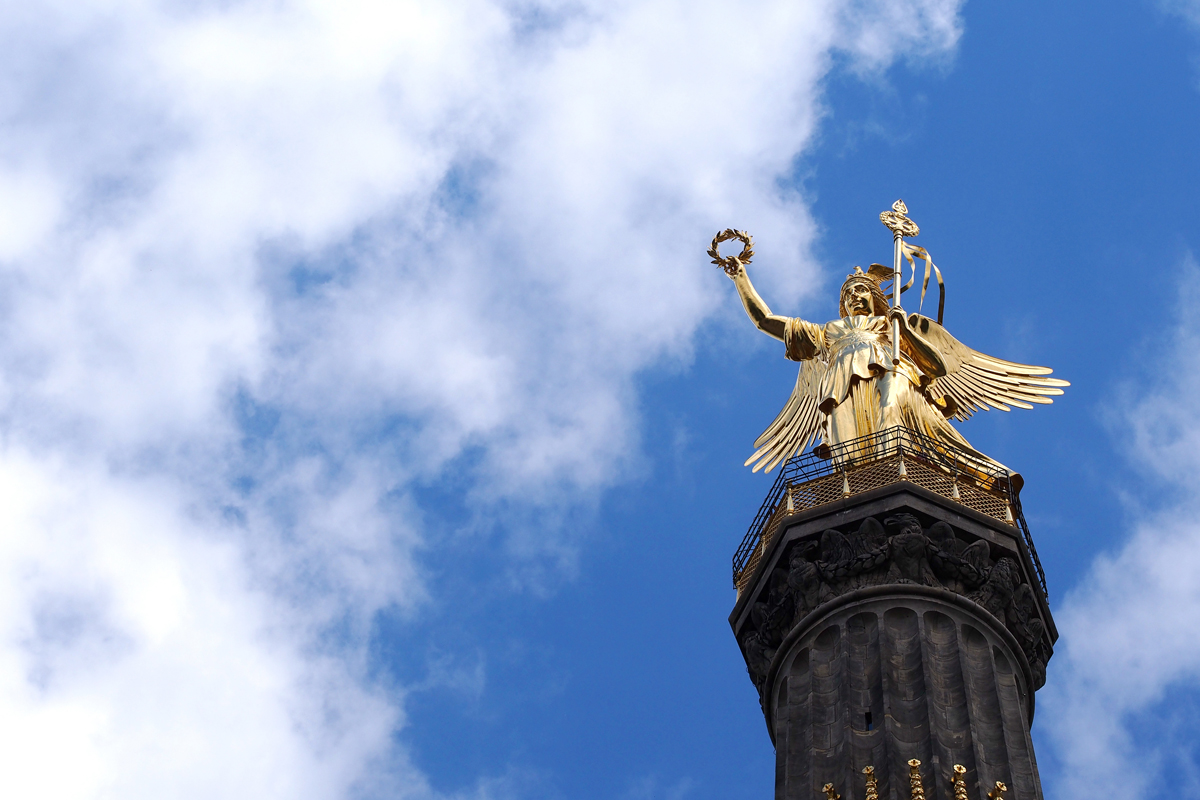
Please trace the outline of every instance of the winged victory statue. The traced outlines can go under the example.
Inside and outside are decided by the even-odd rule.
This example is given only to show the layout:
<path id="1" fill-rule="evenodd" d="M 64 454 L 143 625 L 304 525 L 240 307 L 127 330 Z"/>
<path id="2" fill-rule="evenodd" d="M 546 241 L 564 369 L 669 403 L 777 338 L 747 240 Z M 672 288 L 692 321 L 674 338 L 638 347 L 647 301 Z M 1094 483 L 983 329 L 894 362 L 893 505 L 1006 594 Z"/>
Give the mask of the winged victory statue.
<path id="1" fill-rule="evenodd" d="M 756 449 L 745 464 L 770 471 L 817 441 L 830 448 L 899 426 L 934 442 L 965 449 L 1016 479 L 1019 491 L 1019 476 L 971 447 L 949 420 L 965 420 L 981 409 L 1033 408 L 1033 404 L 1049 404 L 1069 382 L 1050 377 L 1050 368 L 1020 364 L 986 355 L 958 341 L 941 324 L 944 289 L 940 271 L 936 272 L 942 295 L 937 321 L 918 313 L 907 315 L 899 302 L 901 292 L 913 285 L 899 286 L 902 256 L 922 258 L 926 262 L 924 286 L 928 286 L 931 261 L 926 251 L 902 241 L 919 233 L 901 200 L 880 218 L 894 232 L 895 256 L 893 269 L 875 263 L 866 273 L 858 266 L 845 280 L 840 290 L 839 318 L 823 324 L 774 314 L 753 286 L 745 267 L 753 254 L 751 238 L 742 231 L 728 230 L 718 234 L 709 253 L 731 278 L 748 315 L 759 330 L 784 343 L 786 358 L 801 363 L 795 386 L 782 410 L 755 442 Z M 740 239 L 745 247 L 739 257 L 720 257 L 718 245 L 731 239 Z M 892 303 L 884 293 L 883 282 L 891 280 Z"/>

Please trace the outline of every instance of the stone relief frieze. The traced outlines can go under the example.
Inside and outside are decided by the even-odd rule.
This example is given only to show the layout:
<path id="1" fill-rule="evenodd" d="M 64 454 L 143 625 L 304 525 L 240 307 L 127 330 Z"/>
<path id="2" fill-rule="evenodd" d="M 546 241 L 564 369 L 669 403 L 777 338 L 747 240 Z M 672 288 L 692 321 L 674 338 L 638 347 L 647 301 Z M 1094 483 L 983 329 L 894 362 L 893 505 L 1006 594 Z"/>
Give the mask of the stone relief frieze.
<path id="1" fill-rule="evenodd" d="M 845 533 L 830 528 L 816 538 L 794 542 L 768 578 L 766 590 L 750 608 L 749 621 L 739 636 L 749 675 L 762 695 L 769 666 L 784 638 L 803 617 L 827 602 L 858 588 L 895 584 L 914 584 L 945 588 L 979 604 L 1007 627 L 1024 651 L 1032 671 L 1035 691 L 1044 684 L 1046 663 L 1050 655 L 1034 589 L 1027 583 L 1017 562 L 1006 555 L 994 560 L 988 542 L 981 539 L 967 545 L 946 522 L 936 521 L 926 530 L 915 516 L 901 512 L 882 519 L 866 518 L 855 532 Z"/>

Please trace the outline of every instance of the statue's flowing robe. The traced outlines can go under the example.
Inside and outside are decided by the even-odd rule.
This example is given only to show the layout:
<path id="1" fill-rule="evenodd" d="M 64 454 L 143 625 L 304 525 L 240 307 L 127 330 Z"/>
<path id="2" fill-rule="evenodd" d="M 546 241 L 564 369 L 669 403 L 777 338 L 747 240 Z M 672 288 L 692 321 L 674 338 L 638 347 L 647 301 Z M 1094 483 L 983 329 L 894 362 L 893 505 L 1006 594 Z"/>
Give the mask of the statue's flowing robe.
<path id="1" fill-rule="evenodd" d="M 925 376 L 902 345 L 901 362 L 892 370 L 891 323 L 883 316 L 853 316 L 818 325 L 798 318 L 789 318 L 785 333 L 786 356 L 796 362 L 820 357 L 827 365 L 818 390 L 817 405 L 822 415 L 822 440 L 832 446 L 895 426 L 901 426 L 941 441 L 975 451 L 949 423 L 925 391 L 933 376 Z"/>

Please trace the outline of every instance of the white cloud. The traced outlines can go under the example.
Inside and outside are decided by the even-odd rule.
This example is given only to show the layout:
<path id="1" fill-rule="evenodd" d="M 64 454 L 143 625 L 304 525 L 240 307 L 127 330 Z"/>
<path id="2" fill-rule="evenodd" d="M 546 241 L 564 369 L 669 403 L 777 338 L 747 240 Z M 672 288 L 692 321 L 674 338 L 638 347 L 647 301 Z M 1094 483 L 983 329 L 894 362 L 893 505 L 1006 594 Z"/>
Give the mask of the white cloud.
<path id="1" fill-rule="evenodd" d="M 794 303 L 817 278 L 806 252 L 815 232 L 802 197 L 778 187 L 820 120 L 820 81 L 840 51 L 866 72 L 906 57 L 947 54 L 958 39 L 957 3 L 752 2 L 737 7 L 705 2 L 187 2 L 46 0 L 0 13 L 0 167 L 0 475 L 5 476 L 0 575 L 0 708 L 16 758 L 0 777 L 8 795 L 50 797 L 342 797 L 354 792 L 418 797 L 429 789 L 390 742 L 404 698 L 367 680 L 365 641 L 372 616 L 390 606 L 417 614 L 424 592 L 413 555 L 421 545 L 420 513 L 408 493 L 413 481 L 435 481 L 451 463 L 479 479 L 472 502 L 513 501 L 534 506 L 576 501 L 612 483 L 637 452 L 634 376 L 660 359 L 686 357 L 692 331 L 730 297 L 702 250 L 716 228 L 752 225 L 759 242 L 761 286 L 780 303 Z"/>
<path id="2" fill-rule="evenodd" d="M 5 794 L 16 797 L 89 797 L 336 796 L 360 777 L 368 760 L 387 756 L 388 734 L 400 720 L 395 704 L 364 685 L 354 664 L 307 648 L 313 614 L 295 612 L 269 591 L 255 590 L 243 552 L 216 526 L 181 512 L 188 502 L 168 480 L 122 480 L 103 467 L 48 462 L 9 446 L 0 465 L 1 487 L 3 646 L 0 650 L 0 701 L 4 707 Z"/>
<path id="3" fill-rule="evenodd" d="M 1200 293 L 1194 291 L 1196 264 L 1189 259 L 1180 307 L 1186 310 L 1177 330 L 1153 333 L 1147 345 L 1160 345 L 1160 358 L 1149 365 L 1153 372 L 1141 393 L 1128 396 L 1112 427 L 1128 440 L 1130 458 L 1153 477 L 1158 496 L 1135 499 L 1142 505 L 1129 509 L 1135 521 L 1132 535 L 1117 552 L 1099 555 L 1081 584 L 1071 592 L 1055 615 L 1062 638 L 1044 694 L 1044 719 L 1062 766 L 1052 796 L 1086 796 L 1097 793 L 1174 797 L 1182 778 L 1177 768 L 1164 784 L 1165 765 L 1178 762 L 1177 739 L 1167 736 L 1143 737 L 1138 732 L 1149 717 L 1156 732 L 1167 729 L 1175 712 L 1163 705 L 1173 690 L 1194 691 L 1200 678 L 1200 528 L 1195 522 L 1200 511 L 1199 429 L 1194 398 L 1200 394 L 1200 338 L 1194 326 Z"/>

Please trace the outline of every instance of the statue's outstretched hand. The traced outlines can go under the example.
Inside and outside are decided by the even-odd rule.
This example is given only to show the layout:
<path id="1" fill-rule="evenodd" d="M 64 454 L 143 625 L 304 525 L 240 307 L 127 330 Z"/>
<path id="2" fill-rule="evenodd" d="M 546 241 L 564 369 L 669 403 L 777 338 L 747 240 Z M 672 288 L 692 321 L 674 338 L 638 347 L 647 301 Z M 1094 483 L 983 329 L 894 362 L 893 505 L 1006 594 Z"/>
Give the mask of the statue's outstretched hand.
<path id="1" fill-rule="evenodd" d="M 903 327 L 907 328 L 907 315 L 903 308 L 899 306 L 895 306 L 891 308 L 890 307 L 888 315 L 889 320 L 894 320 L 898 319 L 903 323 Z"/>

